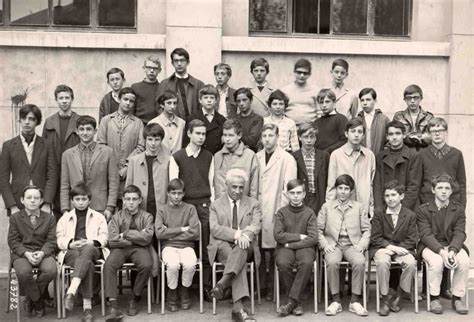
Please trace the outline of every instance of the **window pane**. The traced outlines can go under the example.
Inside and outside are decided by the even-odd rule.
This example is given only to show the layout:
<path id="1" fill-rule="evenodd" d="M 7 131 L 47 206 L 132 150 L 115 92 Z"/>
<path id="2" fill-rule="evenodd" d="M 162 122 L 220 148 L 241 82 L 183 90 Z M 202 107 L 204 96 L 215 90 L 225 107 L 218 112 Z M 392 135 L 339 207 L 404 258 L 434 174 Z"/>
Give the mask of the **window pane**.
<path id="1" fill-rule="evenodd" d="M 12 24 L 31 25 L 47 25 L 49 20 L 48 17 L 48 0 L 16 0 L 10 2 L 11 10 L 11 20 Z"/>
<path id="2" fill-rule="evenodd" d="M 355 34 L 367 34 L 367 0 L 333 0 L 332 5 L 332 24 L 334 33 Z"/>
<path id="3" fill-rule="evenodd" d="M 282 32 L 286 32 L 287 28 L 287 0 L 250 0 L 250 31 L 263 31 Z"/>
<path id="4" fill-rule="evenodd" d="M 54 0 L 53 15 L 53 23 L 56 25 L 83 26 L 88 26 L 90 23 L 90 0 Z"/>
<path id="5" fill-rule="evenodd" d="M 376 0 L 375 7 L 375 18 L 374 33 L 380 35 L 401 35 L 405 36 L 408 35 L 410 11 L 410 0 Z"/>
<path id="6" fill-rule="evenodd" d="M 301 33 L 318 33 L 318 1 L 308 0 L 296 0 L 294 2 L 293 9 L 294 13 L 293 17 L 294 25 L 294 32 Z"/>
<path id="7" fill-rule="evenodd" d="M 99 26 L 106 26 L 129 27 L 135 27 L 135 0 L 99 0 Z"/>
<path id="8" fill-rule="evenodd" d="M 0 24 L 4 23 L 3 22 L 3 3 L 4 2 L 0 1 Z"/>

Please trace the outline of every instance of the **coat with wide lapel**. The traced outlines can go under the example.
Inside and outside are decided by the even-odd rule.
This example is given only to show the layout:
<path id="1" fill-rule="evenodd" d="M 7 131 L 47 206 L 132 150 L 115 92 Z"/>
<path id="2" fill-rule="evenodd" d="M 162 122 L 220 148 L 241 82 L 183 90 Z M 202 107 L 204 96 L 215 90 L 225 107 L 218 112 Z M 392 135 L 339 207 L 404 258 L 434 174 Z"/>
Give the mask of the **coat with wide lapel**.
<path id="1" fill-rule="evenodd" d="M 189 120 L 198 119 L 203 121 L 206 126 L 206 138 L 204 143 L 203 148 L 209 151 L 214 155 L 216 153 L 221 149 L 223 145 L 222 140 L 223 128 L 223 124 L 226 120 L 225 117 L 216 111 L 214 113 L 214 117 L 210 123 L 207 118 L 204 114 L 202 108 L 199 108 L 196 113 L 190 116 Z M 183 147 L 187 146 L 189 142 L 189 137 L 186 135 L 184 135 L 183 140 Z M 187 125 L 186 127 L 185 133 L 187 133 Z"/>
<path id="2" fill-rule="evenodd" d="M 270 110 L 267 103 L 268 99 L 270 95 L 274 90 L 272 86 L 267 83 L 260 92 L 255 82 L 251 85 L 251 91 L 253 95 L 253 98 L 251 106 L 252 111 L 264 118 L 270 116 L 271 114 Z"/>

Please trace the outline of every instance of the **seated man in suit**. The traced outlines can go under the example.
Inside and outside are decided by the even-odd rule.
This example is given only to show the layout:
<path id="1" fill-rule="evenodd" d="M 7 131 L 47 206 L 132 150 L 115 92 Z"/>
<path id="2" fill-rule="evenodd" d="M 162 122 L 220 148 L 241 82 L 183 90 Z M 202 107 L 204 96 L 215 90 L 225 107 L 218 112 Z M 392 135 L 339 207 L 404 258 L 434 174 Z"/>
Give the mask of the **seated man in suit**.
<path id="1" fill-rule="evenodd" d="M 258 263 L 258 246 L 254 244 L 256 236 L 260 233 L 262 216 L 258 200 L 243 195 L 244 186 L 249 177 L 242 169 L 232 169 L 227 172 L 226 179 L 227 193 L 212 203 L 210 209 L 210 226 L 211 234 L 208 249 L 211 264 L 217 259 L 218 262 L 225 263 L 225 269 L 222 277 L 210 292 L 212 296 L 218 300 L 223 298 L 226 289 L 231 286 L 233 303 L 232 320 L 237 321 L 255 321 L 244 308 L 243 299 L 248 298 L 249 294 L 246 271 L 247 262 L 253 254 Z M 257 247 L 257 254 L 252 250 Z"/>
<path id="2" fill-rule="evenodd" d="M 370 252 L 370 258 L 374 258 L 382 297 L 381 306 L 379 312 L 379 316 L 387 316 L 390 311 L 396 312 L 400 311 L 399 303 L 401 296 L 410 298 L 411 285 L 416 269 L 417 262 L 415 258 L 415 249 L 418 238 L 416 226 L 416 214 L 401 204 L 404 197 L 405 187 L 396 180 L 392 180 L 385 184 L 384 198 L 387 206 L 383 212 L 377 211 L 372 221 Z M 401 265 L 401 274 L 398 289 L 389 293 L 390 266 L 392 261 L 394 261 Z"/>
<path id="3" fill-rule="evenodd" d="M 420 237 L 418 252 L 427 263 L 429 275 L 429 283 L 431 299 L 431 313 L 442 314 L 443 308 L 439 299 L 443 271 L 445 267 L 454 271 L 452 286 L 452 307 L 458 314 L 468 314 L 468 308 L 460 299 L 465 295 L 469 272 L 469 259 L 468 250 L 464 243 L 466 239 L 466 217 L 463 204 L 449 199 L 456 187 L 453 178 L 447 174 L 443 173 L 434 177 L 431 182 L 434 200 L 420 206 L 416 211 L 418 229 Z"/>
<path id="4" fill-rule="evenodd" d="M 332 302 L 326 310 L 326 315 L 335 315 L 342 311 L 339 292 L 339 268 L 340 262 L 344 259 L 350 263 L 352 270 L 352 292 L 349 311 L 361 316 L 368 315 L 367 310 L 361 305 L 361 298 L 366 262 L 364 254 L 369 245 L 371 228 L 366 209 L 360 202 L 351 200 L 351 195 L 354 191 L 355 183 L 352 177 L 346 174 L 343 174 L 336 178 L 334 187 L 336 191 L 336 199 L 327 201 L 322 207 L 317 218 L 319 247 L 324 253 L 325 260 L 327 264 L 327 276 L 332 297 Z"/>

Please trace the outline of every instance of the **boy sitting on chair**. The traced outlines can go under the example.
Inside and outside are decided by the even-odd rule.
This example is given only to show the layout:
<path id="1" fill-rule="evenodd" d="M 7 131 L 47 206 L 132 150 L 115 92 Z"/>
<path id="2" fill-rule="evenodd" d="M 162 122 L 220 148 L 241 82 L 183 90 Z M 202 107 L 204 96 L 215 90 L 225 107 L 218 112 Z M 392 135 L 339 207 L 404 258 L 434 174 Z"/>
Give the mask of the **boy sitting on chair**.
<path id="1" fill-rule="evenodd" d="M 189 289 L 192 283 L 197 261 L 196 255 L 194 251 L 194 241 L 199 238 L 199 221 L 196 209 L 193 205 L 183 202 L 184 192 L 184 182 L 177 178 L 170 181 L 167 189 L 168 193 L 168 203 L 165 204 L 158 208 L 155 224 L 156 237 L 162 241 L 162 259 L 166 266 L 168 293 L 168 309 L 173 312 L 178 310 L 178 297 L 177 291 L 179 275 L 179 267 L 183 266 L 182 279 L 182 288 L 180 289 L 181 301 L 181 308 L 187 311 L 190 307 Z"/>
<path id="2" fill-rule="evenodd" d="M 415 248 L 418 239 L 416 225 L 416 214 L 401 204 L 404 197 L 405 187 L 396 180 L 393 180 L 385 184 L 385 188 L 384 197 L 386 205 L 385 211 L 376 213 L 372 221 L 370 252 L 370 258 L 374 257 L 380 288 L 380 292 L 382 297 L 381 306 L 379 312 L 380 317 L 389 315 L 390 311 L 395 312 L 400 312 L 399 302 L 401 297 L 410 297 L 411 285 L 416 269 L 417 262 L 415 258 Z M 398 290 L 393 290 L 389 295 L 389 290 L 390 268 L 392 260 L 401 265 L 401 273 Z"/>

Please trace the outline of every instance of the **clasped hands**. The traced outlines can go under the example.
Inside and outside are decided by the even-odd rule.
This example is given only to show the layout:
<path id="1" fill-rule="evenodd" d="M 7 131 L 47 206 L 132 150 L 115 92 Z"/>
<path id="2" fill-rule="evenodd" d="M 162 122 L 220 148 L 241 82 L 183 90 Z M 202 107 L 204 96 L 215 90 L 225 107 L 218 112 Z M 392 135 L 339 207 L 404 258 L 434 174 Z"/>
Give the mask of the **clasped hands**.
<path id="1" fill-rule="evenodd" d="M 241 230 L 237 230 L 234 236 L 234 243 L 238 245 L 240 249 L 245 249 L 249 248 L 250 244 L 250 239 L 247 235 L 243 234 Z"/>
<path id="2" fill-rule="evenodd" d="M 83 239 L 79 239 L 81 240 L 76 240 L 72 242 L 69 244 L 69 248 L 73 250 L 80 250 L 85 247 L 88 246 L 93 246 L 94 244 L 93 240 Z"/>
<path id="3" fill-rule="evenodd" d="M 43 251 L 37 251 L 33 252 L 27 251 L 23 254 L 31 265 L 36 266 L 41 263 L 41 262 L 45 255 Z"/>
<path id="4" fill-rule="evenodd" d="M 458 261 L 455 253 L 453 250 L 449 251 L 443 248 L 439 253 L 439 254 L 443 259 L 444 264 L 446 268 L 450 269 L 454 269 L 458 267 L 459 263 L 459 261 Z"/>

